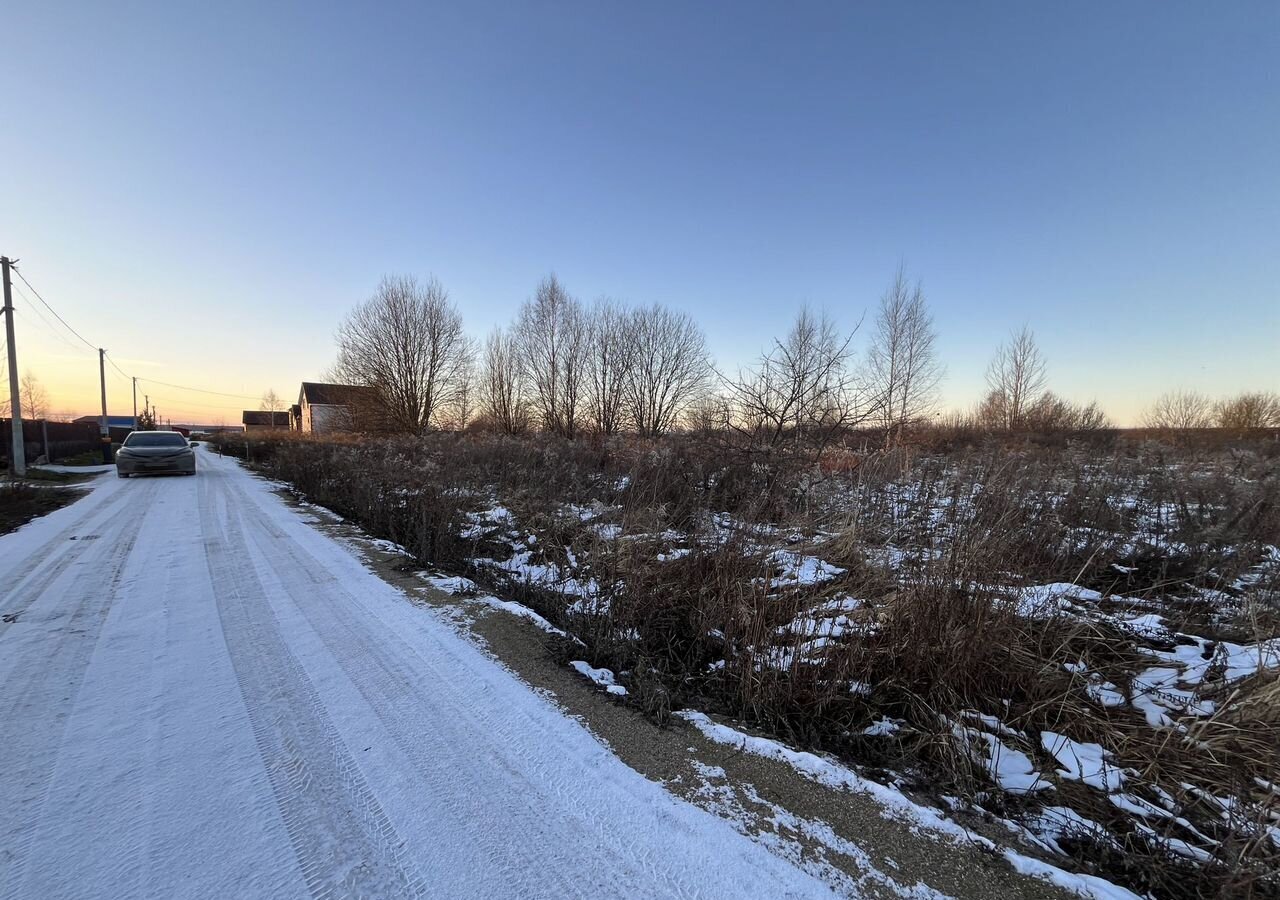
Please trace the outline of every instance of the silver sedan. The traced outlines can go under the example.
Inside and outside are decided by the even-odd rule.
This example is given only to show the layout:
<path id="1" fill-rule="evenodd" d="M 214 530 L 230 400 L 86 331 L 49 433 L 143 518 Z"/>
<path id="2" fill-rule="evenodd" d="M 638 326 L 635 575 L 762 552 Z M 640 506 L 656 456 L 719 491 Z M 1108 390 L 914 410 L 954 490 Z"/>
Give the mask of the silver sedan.
<path id="1" fill-rule="evenodd" d="M 173 473 L 194 475 L 196 471 L 194 450 L 180 432 L 151 431 L 147 432 L 133 432 L 128 435 L 116 455 L 117 475 L 123 479 L 131 475 Z"/>

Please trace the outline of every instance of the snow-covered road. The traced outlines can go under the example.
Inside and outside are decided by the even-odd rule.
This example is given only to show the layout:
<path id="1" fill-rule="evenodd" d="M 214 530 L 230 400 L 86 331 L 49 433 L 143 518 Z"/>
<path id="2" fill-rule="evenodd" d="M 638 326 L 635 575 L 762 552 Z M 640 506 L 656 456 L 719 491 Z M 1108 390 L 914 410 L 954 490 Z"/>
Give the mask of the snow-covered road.
<path id="1" fill-rule="evenodd" d="M 105 474 L 85 498 L 0 539 L 0 892 L 5 898 L 462 897 L 826 896 L 824 886 L 622 764 L 589 733 L 437 619 L 369 571 L 348 549 L 322 534 L 238 465 L 201 450 L 198 477 L 121 480 Z"/>

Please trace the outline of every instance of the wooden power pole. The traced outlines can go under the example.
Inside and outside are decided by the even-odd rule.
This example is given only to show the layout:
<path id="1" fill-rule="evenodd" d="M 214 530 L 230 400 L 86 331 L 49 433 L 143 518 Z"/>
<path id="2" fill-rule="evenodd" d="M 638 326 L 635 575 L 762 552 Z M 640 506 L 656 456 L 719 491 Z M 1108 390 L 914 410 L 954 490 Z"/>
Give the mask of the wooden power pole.
<path id="1" fill-rule="evenodd" d="M 104 464 L 111 464 L 111 440 L 108 419 L 105 380 L 105 350 L 99 347 L 100 368 L 101 409 L 100 436 L 102 448 L 102 459 Z"/>
<path id="2" fill-rule="evenodd" d="M 14 320 L 14 309 L 12 304 L 10 272 L 11 260 L 7 257 L 0 257 L 0 269 L 2 269 L 3 295 L 7 347 L 9 381 L 11 405 L 11 449 L 10 470 L 15 477 L 25 476 L 25 446 L 22 422 L 18 370 L 16 354 Z"/>

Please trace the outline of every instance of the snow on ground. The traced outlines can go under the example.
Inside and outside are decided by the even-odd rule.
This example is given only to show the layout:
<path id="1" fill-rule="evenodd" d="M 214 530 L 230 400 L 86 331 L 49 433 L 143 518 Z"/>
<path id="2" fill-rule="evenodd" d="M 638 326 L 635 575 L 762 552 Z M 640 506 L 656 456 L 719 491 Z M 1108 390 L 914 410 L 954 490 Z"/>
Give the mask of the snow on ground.
<path id="1" fill-rule="evenodd" d="M 427 609 L 413 605 L 340 543 L 323 534 L 236 464 L 201 451 L 196 479 L 99 479 L 87 497 L 0 539 L 0 734 L 7 769 L 0 785 L 1 896 L 57 899 L 74 897 L 567 896 L 809 897 L 830 894 L 823 883 L 625 766 L 585 729 L 515 678 Z"/>
<path id="2" fill-rule="evenodd" d="M 769 581 L 772 588 L 816 585 L 833 579 L 846 571 L 817 557 L 798 553 L 788 550 L 778 550 L 770 554 L 769 560 L 780 570 L 780 574 Z"/>
<path id="3" fill-rule="evenodd" d="M 956 725 L 953 730 L 959 744 L 973 758 L 986 769 L 995 783 L 1010 793 L 1023 794 L 1053 789 L 1053 784 L 1038 771 L 1028 756 L 1019 750 L 1004 743 L 996 736 L 977 729 Z"/>
<path id="4" fill-rule="evenodd" d="M 703 713 L 686 710 L 675 714 L 692 724 L 709 739 L 734 747 L 743 752 L 775 760 L 790 766 L 807 777 L 827 786 L 870 795 L 879 802 L 885 816 L 910 823 L 916 833 L 926 836 L 976 844 L 1001 855 L 1020 873 L 1043 879 L 1081 896 L 1104 900 L 1137 900 L 1139 896 L 1100 877 L 1069 872 L 1009 848 L 1001 848 L 987 838 L 970 831 L 937 810 L 918 804 L 893 787 L 867 779 L 849 767 L 806 751 L 797 751 L 775 740 L 746 733 L 714 721 Z"/>
<path id="5" fill-rule="evenodd" d="M 1041 740 L 1043 747 L 1056 758 L 1059 764 L 1058 774 L 1067 780 L 1080 781 L 1090 786 L 1106 792 L 1116 791 L 1124 784 L 1124 776 L 1120 769 L 1110 763 L 1106 751 L 1097 743 L 1078 742 L 1066 736 L 1049 731 L 1041 731 Z"/>
<path id="6" fill-rule="evenodd" d="M 763 799 L 752 785 L 735 786 L 728 781 L 724 769 L 695 762 L 693 766 L 701 781 L 695 795 L 704 806 L 730 821 L 742 833 L 755 835 L 776 853 L 827 882 L 835 884 L 841 893 L 849 897 L 887 894 L 924 900 L 942 900 L 947 896 L 922 883 L 905 884 L 876 867 L 870 855 L 856 844 L 841 837 L 826 822 L 796 815 Z M 833 863 L 832 857 L 844 857 L 853 863 L 853 868 L 861 874 L 855 877 Z"/>
<path id="7" fill-rule="evenodd" d="M 52 464 L 41 464 L 32 468 L 55 473 L 72 474 L 95 474 L 107 472 L 114 472 L 116 468 L 114 464 L 75 466 Z"/>
<path id="8" fill-rule="evenodd" d="M 563 637 L 570 637 L 565 631 L 557 627 L 533 610 L 519 603 L 500 599 L 487 593 L 480 592 L 476 584 L 468 578 L 457 576 L 446 576 L 423 573 L 419 576 L 430 585 L 449 594 L 471 597 L 476 601 L 490 607 L 529 620 L 542 630 Z"/>
<path id="9" fill-rule="evenodd" d="M 604 688 L 610 694 L 618 696 L 624 696 L 628 693 L 626 687 L 616 683 L 614 674 L 611 670 L 602 668 L 594 668 L 584 661 L 580 660 L 570 661 L 571 667 L 598 685 Z"/>

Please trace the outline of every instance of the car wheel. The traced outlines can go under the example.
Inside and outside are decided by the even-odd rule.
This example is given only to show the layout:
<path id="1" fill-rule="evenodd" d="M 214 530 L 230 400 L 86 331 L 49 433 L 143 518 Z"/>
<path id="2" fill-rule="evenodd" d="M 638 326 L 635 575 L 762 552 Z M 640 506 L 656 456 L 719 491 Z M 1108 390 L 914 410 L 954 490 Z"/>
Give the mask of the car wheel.
<path id="1" fill-rule="evenodd" d="M 129 477 L 129 475 L 125 473 L 118 471 L 117 472 L 118 477 L 123 479 Z"/>

